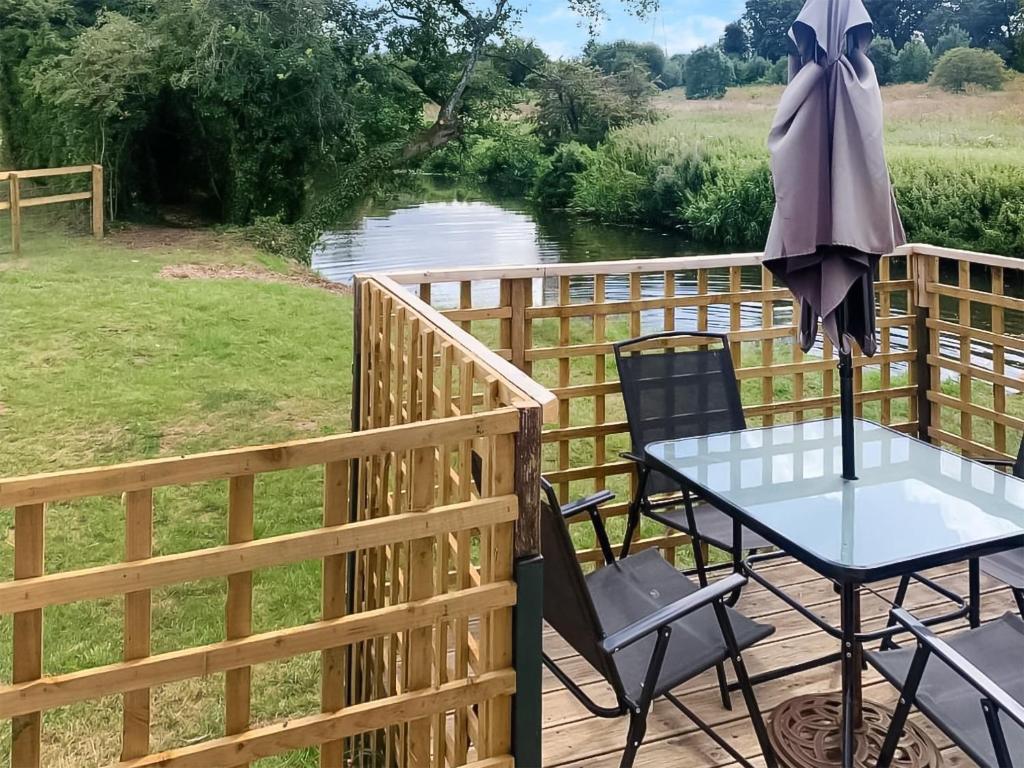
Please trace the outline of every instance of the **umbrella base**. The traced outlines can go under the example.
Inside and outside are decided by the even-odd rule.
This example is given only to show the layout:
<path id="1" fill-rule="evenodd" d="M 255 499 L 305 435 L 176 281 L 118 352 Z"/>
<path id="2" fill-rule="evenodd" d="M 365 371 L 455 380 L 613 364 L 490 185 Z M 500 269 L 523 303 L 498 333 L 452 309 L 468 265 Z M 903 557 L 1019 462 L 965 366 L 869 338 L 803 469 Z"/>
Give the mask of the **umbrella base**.
<path id="1" fill-rule="evenodd" d="M 840 692 L 797 696 L 782 703 L 771 712 L 768 724 L 769 737 L 780 765 L 790 768 L 833 768 L 841 764 L 841 739 L 842 701 Z M 891 721 L 892 710 L 865 699 L 862 706 L 862 724 L 855 734 L 856 751 L 854 765 L 858 768 L 875 768 Z M 937 745 L 918 727 L 908 721 L 891 765 L 895 768 L 937 768 L 943 764 Z"/>

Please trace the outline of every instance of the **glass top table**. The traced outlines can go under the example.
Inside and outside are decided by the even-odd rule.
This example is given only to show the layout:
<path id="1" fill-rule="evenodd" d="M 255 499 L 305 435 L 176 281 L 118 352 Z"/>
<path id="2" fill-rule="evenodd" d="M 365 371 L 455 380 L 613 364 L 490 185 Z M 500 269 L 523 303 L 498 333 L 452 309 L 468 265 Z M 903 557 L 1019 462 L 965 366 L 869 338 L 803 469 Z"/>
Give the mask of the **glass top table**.
<path id="1" fill-rule="evenodd" d="M 857 481 L 841 479 L 841 424 L 834 419 L 652 443 L 645 448 L 648 462 L 820 573 L 839 581 L 870 582 L 1024 545 L 1024 481 L 869 421 L 855 419 Z"/>
<path id="2" fill-rule="evenodd" d="M 968 615 L 973 627 L 978 623 L 978 556 L 1024 546 L 1024 481 L 864 419 L 853 421 L 857 480 L 842 480 L 841 421 L 834 419 L 650 443 L 645 449 L 645 463 L 680 483 L 688 508 L 693 493 L 732 517 L 737 535 L 740 525 L 750 528 L 790 556 L 836 582 L 840 593 L 840 628 L 833 627 L 756 572 L 753 556 L 742 565 L 748 575 L 841 642 L 839 654 L 761 675 L 762 682 L 830 661 L 840 661 L 842 684 L 838 695 L 841 717 L 837 731 L 825 733 L 826 741 L 836 738 L 838 765 L 853 767 L 856 735 L 864 722 L 861 675 L 864 643 L 892 635 L 894 627 L 867 633 L 861 632 L 860 591 L 865 584 L 897 576 L 903 577 L 897 595 L 904 593 L 911 577 L 965 606 L 963 601 L 916 572 L 951 563 L 970 561 L 970 608 L 930 620 L 937 622 Z M 835 701 L 820 708 L 816 722 L 828 732 Z M 875 704 L 874 720 L 887 716 Z M 800 710 L 808 704 L 797 700 L 793 706 Z"/>

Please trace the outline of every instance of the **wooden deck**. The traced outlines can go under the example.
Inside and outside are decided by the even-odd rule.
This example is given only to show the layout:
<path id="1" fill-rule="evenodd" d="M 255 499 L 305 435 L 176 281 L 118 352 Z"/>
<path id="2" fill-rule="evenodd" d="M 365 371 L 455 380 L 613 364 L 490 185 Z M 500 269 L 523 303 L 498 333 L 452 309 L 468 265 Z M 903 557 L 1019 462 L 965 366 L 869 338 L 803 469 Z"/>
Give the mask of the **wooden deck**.
<path id="1" fill-rule="evenodd" d="M 619 764 L 626 731 L 626 718 L 609 720 L 592 717 L 546 670 L 544 693 L 544 767 L 615 768 Z M 745 654 L 749 671 L 753 674 L 835 651 L 837 643 L 760 586 L 752 585 L 745 590 L 739 606 L 748 616 L 776 626 L 775 634 Z M 636 768 L 705 768 L 735 766 L 735 762 L 668 702 L 657 701 L 648 722 L 648 733 L 636 759 Z M 689 682 L 675 692 L 742 754 L 759 766 L 761 754 L 740 693 L 733 694 L 733 712 L 723 710 L 712 672 Z M 831 584 L 797 562 L 786 560 L 762 569 L 772 580 L 835 625 L 839 621 L 839 603 Z M 765 713 L 789 697 L 803 693 L 839 690 L 838 664 L 797 674 L 757 687 L 759 705 Z M 602 702 L 613 702 L 611 693 L 592 668 L 548 628 L 545 635 L 545 650 Z M 1012 595 L 982 574 L 983 619 L 988 620 L 1013 610 Z M 935 594 L 916 584 L 911 588 L 906 605 L 921 617 L 948 610 Z M 917 713 L 912 717 L 926 728 L 941 749 L 946 766 L 970 766 L 975 764 Z M 889 705 L 894 704 L 896 692 L 872 670 L 865 671 L 865 698 Z M 889 606 L 881 599 L 865 591 L 862 612 L 865 629 L 875 628 L 884 622 Z M 966 566 L 955 566 L 928 573 L 939 582 L 963 595 L 968 591 Z M 873 587 L 881 594 L 891 598 L 895 591 L 895 581 Z M 939 628 L 940 634 L 967 626 L 965 621 Z"/>

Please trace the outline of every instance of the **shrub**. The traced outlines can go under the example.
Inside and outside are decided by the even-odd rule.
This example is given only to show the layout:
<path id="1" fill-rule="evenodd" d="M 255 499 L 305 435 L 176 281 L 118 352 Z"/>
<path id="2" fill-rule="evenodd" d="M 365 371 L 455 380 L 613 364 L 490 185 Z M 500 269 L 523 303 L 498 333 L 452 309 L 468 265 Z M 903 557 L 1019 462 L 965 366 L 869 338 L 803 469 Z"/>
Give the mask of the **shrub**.
<path id="1" fill-rule="evenodd" d="M 752 165 L 740 165 L 721 169 L 710 183 L 704 185 L 685 202 L 679 216 L 696 241 L 733 248 L 755 248 L 764 246 L 774 211 L 774 196 L 769 166 L 766 160 Z"/>
<path id="2" fill-rule="evenodd" d="M 756 83 L 764 80 L 772 66 L 768 60 L 759 56 L 755 56 L 746 61 L 736 62 L 735 67 L 736 79 L 739 85 L 746 85 Z"/>
<path id="3" fill-rule="evenodd" d="M 686 70 L 686 95 L 688 99 L 721 98 L 725 95 L 727 88 L 735 82 L 735 71 L 731 60 L 717 48 L 703 47 L 693 52 L 687 61 Z"/>
<path id="4" fill-rule="evenodd" d="M 920 39 L 913 39 L 906 44 L 898 55 L 896 69 L 896 78 L 898 82 L 909 83 L 907 82 L 921 83 L 926 82 L 931 72 L 933 61 L 931 52 L 924 40 Z"/>
<path id="5" fill-rule="evenodd" d="M 993 90 L 999 90 L 1007 77 L 1006 67 L 1000 56 L 992 51 L 972 48 L 956 48 L 945 53 L 936 65 L 930 83 L 950 92 L 963 92 L 968 85 L 975 85 Z"/>
<path id="6" fill-rule="evenodd" d="M 940 59 L 947 51 L 957 48 L 967 48 L 971 47 L 971 37 L 965 30 L 958 25 L 955 25 L 950 28 L 937 39 L 933 50 L 933 54 L 936 60 Z"/>
<path id="7" fill-rule="evenodd" d="M 765 80 L 768 84 L 783 85 L 788 84 L 789 68 L 789 58 L 784 56 L 775 61 L 765 75 Z"/>
<path id="8" fill-rule="evenodd" d="M 872 42 L 868 51 L 868 55 L 873 64 L 880 85 L 887 85 L 894 82 L 898 60 L 897 50 L 892 40 L 886 37 L 876 37 Z"/>
<path id="9" fill-rule="evenodd" d="M 569 142 L 558 147 L 536 180 L 532 196 L 536 203 L 546 209 L 556 209 L 569 207 L 575 193 L 577 176 L 588 168 L 594 160 L 594 151 L 588 147 L 577 142 Z"/>
<path id="10" fill-rule="evenodd" d="M 531 187 L 544 161 L 541 151 L 541 144 L 538 138 L 532 134 L 524 134 L 513 128 L 509 130 L 503 130 L 494 137 L 483 139 L 473 146 L 469 162 L 470 170 L 485 182 L 507 192 L 523 192 Z"/>

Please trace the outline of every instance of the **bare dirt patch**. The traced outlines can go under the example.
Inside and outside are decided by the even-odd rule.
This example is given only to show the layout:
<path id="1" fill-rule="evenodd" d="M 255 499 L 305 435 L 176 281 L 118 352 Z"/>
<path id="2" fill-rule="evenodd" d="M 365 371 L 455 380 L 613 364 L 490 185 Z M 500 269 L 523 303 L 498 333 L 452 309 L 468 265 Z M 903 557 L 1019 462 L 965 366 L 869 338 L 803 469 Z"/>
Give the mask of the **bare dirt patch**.
<path id="1" fill-rule="evenodd" d="M 134 224 L 120 229 L 116 229 L 109 233 L 108 238 L 115 243 L 130 249 L 141 250 L 174 248 L 204 251 L 236 251 L 247 246 L 241 235 L 236 232 L 223 232 L 207 228 Z"/>
<path id="2" fill-rule="evenodd" d="M 290 284 L 316 288 L 343 295 L 350 295 L 351 287 L 329 281 L 307 269 L 295 268 L 287 273 L 279 273 L 254 265 L 180 264 L 166 266 L 160 270 L 160 276 L 169 279 L 235 279 Z"/>

